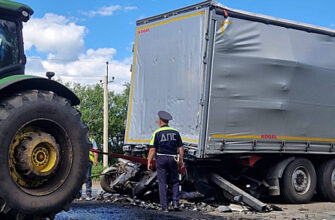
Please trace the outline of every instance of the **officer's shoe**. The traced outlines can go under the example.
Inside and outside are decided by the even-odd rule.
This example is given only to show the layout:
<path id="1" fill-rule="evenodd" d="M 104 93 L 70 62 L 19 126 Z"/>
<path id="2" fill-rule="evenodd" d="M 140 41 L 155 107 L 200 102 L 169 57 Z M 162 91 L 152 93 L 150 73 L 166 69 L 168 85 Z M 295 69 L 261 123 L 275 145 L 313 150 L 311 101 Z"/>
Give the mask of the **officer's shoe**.
<path id="1" fill-rule="evenodd" d="M 169 210 L 167 209 L 159 208 L 159 211 L 165 212 L 169 212 Z"/>
<path id="2" fill-rule="evenodd" d="M 90 201 L 94 198 L 93 197 L 89 195 L 89 196 L 86 197 L 86 201 Z"/>
<path id="3" fill-rule="evenodd" d="M 180 211 L 180 209 L 178 205 L 174 205 L 173 207 L 173 211 Z"/>

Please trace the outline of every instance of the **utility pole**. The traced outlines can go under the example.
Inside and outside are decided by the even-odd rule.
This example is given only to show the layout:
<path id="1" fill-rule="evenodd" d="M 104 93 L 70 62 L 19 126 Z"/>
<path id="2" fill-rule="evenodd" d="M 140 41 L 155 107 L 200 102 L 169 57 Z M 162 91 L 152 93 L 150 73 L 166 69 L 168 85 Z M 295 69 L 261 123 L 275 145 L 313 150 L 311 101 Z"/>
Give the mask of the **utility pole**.
<path id="1" fill-rule="evenodd" d="M 107 60 L 106 64 L 107 68 L 107 73 L 104 78 L 104 120 L 103 137 L 103 151 L 108 153 L 108 64 L 109 64 Z M 108 167 L 108 155 L 104 154 L 103 157 L 103 167 Z"/>

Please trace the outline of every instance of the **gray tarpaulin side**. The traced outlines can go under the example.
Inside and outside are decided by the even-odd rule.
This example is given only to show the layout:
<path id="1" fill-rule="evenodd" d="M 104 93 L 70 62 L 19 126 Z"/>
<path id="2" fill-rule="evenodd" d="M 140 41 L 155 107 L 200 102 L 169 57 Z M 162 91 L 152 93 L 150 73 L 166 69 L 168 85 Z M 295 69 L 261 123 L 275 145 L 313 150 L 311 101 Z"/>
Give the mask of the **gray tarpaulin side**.
<path id="1" fill-rule="evenodd" d="M 175 120 L 171 120 L 170 126 L 180 130 L 184 142 L 197 143 L 199 138 L 199 129 L 198 125 L 200 106 L 199 104 L 202 85 L 202 59 L 204 38 L 205 20 L 206 15 L 205 10 L 201 10 L 182 14 L 137 27 L 136 39 L 134 52 L 135 62 L 133 66 L 132 84 L 129 105 L 126 133 L 126 144 L 148 144 L 151 138 L 152 132 L 159 127 L 155 122 L 158 110 L 164 110 L 170 112 Z"/>
<path id="2" fill-rule="evenodd" d="M 205 156 L 222 153 L 255 151 L 262 152 L 315 153 L 335 153 L 335 128 L 333 121 L 335 117 L 335 34 L 332 30 L 230 9 L 213 2 L 206 2 L 139 21 L 136 34 L 133 70 L 125 139 L 126 144 L 148 144 L 152 133 L 158 127 L 155 123 L 159 109 L 168 111 L 175 117 L 170 126 L 180 130 L 185 142 L 197 144 L 199 139 L 206 140 L 201 148 L 205 150 Z M 209 21 L 210 27 L 215 23 L 215 33 L 213 39 L 209 28 L 208 45 L 204 39 L 204 32 L 209 14 L 204 12 L 213 11 L 214 19 Z M 204 102 L 204 109 L 200 105 L 200 99 L 206 97 L 209 90 L 209 103 Z M 206 79 L 211 74 L 210 88 L 201 80 Z M 225 18 L 226 10 L 233 15 Z M 208 54 L 205 55 L 204 48 L 209 48 Z M 202 73 L 203 68 L 211 73 Z M 199 115 L 206 113 L 208 103 L 208 115 Z M 203 58 L 207 64 L 203 66 Z M 209 50 L 213 44 L 213 51 Z M 213 53 L 213 60 L 209 56 Z"/>
<path id="3" fill-rule="evenodd" d="M 308 147 L 317 151 L 323 151 L 327 152 L 330 148 L 323 146 L 335 141 L 335 37 L 282 27 L 253 21 L 221 16 L 217 23 L 215 38 L 214 54 L 210 97 L 207 135 L 210 139 L 210 149 L 206 153 L 212 153 L 221 151 L 278 150 L 283 147 L 281 141 L 292 142 L 286 144 L 287 150 L 298 151 L 307 147 L 301 142 L 306 142 Z M 273 146 L 260 143 L 264 140 L 268 142 L 274 142 Z M 258 144 L 247 140 L 259 140 Z M 225 139 L 225 143 L 217 141 Z"/>

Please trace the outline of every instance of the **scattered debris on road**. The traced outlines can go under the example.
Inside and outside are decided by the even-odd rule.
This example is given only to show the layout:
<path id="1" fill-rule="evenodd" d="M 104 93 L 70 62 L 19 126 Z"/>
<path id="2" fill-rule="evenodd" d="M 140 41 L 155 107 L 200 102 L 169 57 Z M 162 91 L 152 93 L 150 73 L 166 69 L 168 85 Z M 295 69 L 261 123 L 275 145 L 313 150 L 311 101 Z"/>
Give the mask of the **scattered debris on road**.
<path id="1" fill-rule="evenodd" d="M 131 160 L 127 160 L 126 155 L 118 159 L 118 163 L 108 168 L 103 172 L 100 180 L 101 186 L 106 192 L 98 196 L 97 200 L 104 200 L 107 202 L 120 203 L 126 206 L 137 206 L 148 209 L 159 209 L 157 177 L 157 172 L 148 172 L 146 168 L 146 159 L 141 157 L 141 160 L 133 161 L 136 156 L 129 156 Z M 239 188 L 218 174 L 210 172 L 207 176 L 207 182 L 199 180 L 195 183 L 189 183 L 185 174 L 180 174 L 180 184 L 185 191 L 180 191 L 181 208 L 194 211 L 203 211 L 203 212 L 216 210 L 219 212 L 235 211 L 240 212 L 247 211 L 268 212 L 281 209 L 278 207 L 272 207 L 262 202 L 253 196 Z M 226 200 L 222 201 L 216 200 L 214 191 L 216 186 L 223 192 L 222 197 Z M 222 206 L 224 201 L 228 201 L 228 206 Z"/>
<path id="2" fill-rule="evenodd" d="M 137 207 L 154 210 L 159 210 L 160 206 L 158 202 L 144 201 L 145 200 L 135 199 L 127 195 L 116 194 L 118 193 L 113 194 L 105 192 L 101 192 L 94 200 L 99 201 L 106 203 L 119 204 L 125 207 Z M 180 209 L 188 211 L 207 212 L 215 212 L 213 211 L 222 212 L 253 212 L 249 209 L 245 206 L 242 206 L 234 204 L 228 205 L 230 206 L 221 205 L 218 203 L 193 202 L 182 199 L 180 201 Z"/>

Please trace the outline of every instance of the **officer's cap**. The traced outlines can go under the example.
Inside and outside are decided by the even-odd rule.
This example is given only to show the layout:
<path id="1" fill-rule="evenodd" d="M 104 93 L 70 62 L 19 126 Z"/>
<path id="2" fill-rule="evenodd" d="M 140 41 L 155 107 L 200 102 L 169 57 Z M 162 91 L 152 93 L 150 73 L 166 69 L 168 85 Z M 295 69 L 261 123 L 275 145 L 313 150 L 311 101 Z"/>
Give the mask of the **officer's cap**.
<path id="1" fill-rule="evenodd" d="M 167 113 L 169 112 L 164 111 L 160 111 L 159 110 L 158 115 L 160 119 L 165 121 L 169 121 L 173 119 L 171 115 L 172 114 Z"/>

